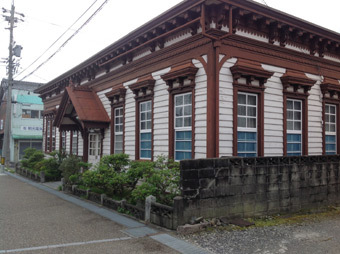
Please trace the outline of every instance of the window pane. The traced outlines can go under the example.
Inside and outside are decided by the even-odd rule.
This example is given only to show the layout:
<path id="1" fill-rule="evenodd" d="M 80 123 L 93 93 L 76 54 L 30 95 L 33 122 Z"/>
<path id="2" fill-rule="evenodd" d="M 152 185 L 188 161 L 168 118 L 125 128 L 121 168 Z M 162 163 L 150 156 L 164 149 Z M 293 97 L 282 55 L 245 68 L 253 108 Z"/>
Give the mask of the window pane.
<path id="1" fill-rule="evenodd" d="M 175 99 L 175 105 L 178 106 L 183 105 L 183 96 L 176 96 Z"/>
<path id="2" fill-rule="evenodd" d="M 151 130 L 151 121 L 147 121 L 146 124 L 147 122 L 146 128 L 149 130 Z"/>
<path id="3" fill-rule="evenodd" d="M 294 114 L 294 120 L 301 120 L 301 112 L 297 111 L 295 111 Z"/>
<path id="4" fill-rule="evenodd" d="M 192 107 L 190 104 L 189 106 L 185 106 L 184 109 L 184 115 L 188 116 L 189 114 L 191 117 L 192 111 Z"/>
<path id="5" fill-rule="evenodd" d="M 183 107 L 176 107 L 176 117 L 181 116 L 183 116 Z"/>
<path id="6" fill-rule="evenodd" d="M 332 114 L 335 114 L 336 111 L 335 106 L 331 106 L 328 108 L 330 108 L 329 112 Z"/>
<path id="7" fill-rule="evenodd" d="M 176 127 L 183 127 L 183 118 L 176 118 Z"/>
<path id="8" fill-rule="evenodd" d="M 330 107 L 331 106 L 327 105 L 325 107 L 325 113 L 329 113 L 330 111 Z"/>
<path id="9" fill-rule="evenodd" d="M 141 103 L 140 105 L 140 109 L 142 112 L 146 111 L 146 104 L 145 103 Z"/>
<path id="10" fill-rule="evenodd" d="M 239 104 L 238 109 L 238 115 L 246 116 L 246 106 L 240 106 Z"/>
<path id="11" fill-rule="evenodd" d="M 330 122 L 335 123 L 335 115 L 330 115 Z"/>
<path id="12" fill-rule="evenodd" d="M 186 94 L 184 97 L 184 104 L 192 104 L 192 94 Z"/>
<path id="13" fill-rule="evenodd" d="M 287 119 L 293 120 L 293 111 L 287 111 Z"/>
<path id="14" fill-rule="evenodd" d="M 336 127 L 335 129 L 335 124 L 330 124 L 330 128 L 329 131 L 331 132 L 335 132 L 336 130 L 335 131 Z"/>
<path id="15" fill-rule="evenodd" d="M 254 118 L 247 118 L 247 127 L 250 128 L 256 128 L 256 119 Z"/>
<path id="16" fill-rule="evenodd" d="M 190 127 L 192 122 L 192 118 L 191 117 L 187 117 L 185 118 L 184 119 L 184 127 Z"/>
<path id="17" fill-rule="evenodd" d="M 293 130 L 293 122 L 291 121 L 287 121 L 287 130 Z"/>
<path id="18" fill-rule="evenodd" d="M 293 101 L 289 100 L 287 100 L 287 109 L 293 109 Z"/>
<path id="19" fill-rule="evenodd" d="M 146 141 L 150 140 L 151 142 L 151 133 L 141 133 L 141 141 Z"/>
<path id="20" fill-rule="evenodd" d="M 246 95 L 244 94 L 238 94 L 238 104 L 246 104 Z"/>
<path id="21" fill-rule="evenodd" d="M 299 134 L 288 134 L 287 137 L 287 142 L 301 142 L 301 135 Z"/>
<path id="22" fill-rule="evenodd" d="M 238 132 L 238 140 L 237 146 L 238 156 L 245 157 L 253 157 L 257 155 L 257 139 L 256 141 L 257 133 L 255 132 Z"/>
<path id="23" fill-rule="evenodd" d="M 297 110 L 301 110 L 301 101 L 294 101 L 294 109 Z"/>
<path id="24" fill-rule="evenodd" d="M 247 110 L 247 115 L 249 116 L 256 117 L 256 107 L 248 107 Z"/>
<path id="25" fill-rule="evenodd" d="M 191 159 L 191 152 L 176 152 L 175 155 L 175 160 L 179 161 L 177 160 Z"/>
<path id="26" fill-rule="evenodd" d="M 238 127 L 246 127 L 246 118 L 242 117 L 238 117 Z"/>
<path id="27" fill-rule="evenodd" d="M 150 120 L 151 120 L 152 116 L 151 118 L 151 111 L 148 111 L 146 116 L 147 118 L 145 119 Z"/>
<path id="28" fill-rule="evenodd" d="M 251 105 L 256 105 L 256 96 L 250 95 L 248 95 L 248 104 Z"/>
<path id="29" fill-rule="evenodd" d="M 151 151 L 149 150 L 141 150 L 141 158 L 151 158 Z"/>
<path id="30" fill-rule="evenodd" d="M 301 130 L 301 122 L 294 122 L 294 130 Z"/>

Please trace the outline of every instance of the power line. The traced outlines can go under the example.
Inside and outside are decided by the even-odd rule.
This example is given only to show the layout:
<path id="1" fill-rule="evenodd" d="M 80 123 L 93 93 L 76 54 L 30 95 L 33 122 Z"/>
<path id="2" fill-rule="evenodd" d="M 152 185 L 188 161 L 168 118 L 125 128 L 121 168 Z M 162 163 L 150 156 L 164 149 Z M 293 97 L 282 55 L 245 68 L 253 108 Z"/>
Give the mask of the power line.
<path id="1" fill-rule="evenodd" d="M 18 74 L 17 73 L 16 78 L 26 71 L 28 69 L 40 59 L 41 59 L 43 55 L 55 45 L 71 28 L 88 12 L 98 0 L 95 0 L 81 15 L 81 16 L 66 29 L 50 46 L 36 59 L 27 67 Z M 61 48 L 59 48 L 56 53 L 55 53 L 47 59 L 44 63 L 45 63 L 57 53 L 60 49 Z M 38 66 L 38 68 L 36 69 L 31 73 L 26 76 L 22 79 L 21 80 L 29 76 L 42 66 Z M 74 35 L 78 33 L 79 31 L 76 30 L 74 34 Z M 100 8 L 108 1 L 106 0 L 102 5 Z M 62 47 L 66 44 L 64 42 L 61 47 Z M 68 40 L 73 37 L 72 35 Z M 99 10 L 97 9 L 95 13 Z M 81 26 L 80 30 L 82 28 Z"/>
<path id="2" fill-rule="evenodd" d="M 265 2 L 267 1 L 263 0 L 261 1 L 268 7 L 270 6 Z"/>
<path id="3" fill-rule="evenodd" d="M 40 22 L 41 22 L 54 26 L 59 27 L 64 29 L 66 27 L 49 21 L 34 17 L 30 16 L 26 16 L 28 15 L 24 16 L 26 17 L 26 22 L 27 20 L 29 24 L 30 23 L 32 22 L 29 20 L 34 20 Z M 67 32 L 68 30 L 75 31 L 75 29 L 71 29 L 69 28 L 71 27 L 67 28 Z"/>

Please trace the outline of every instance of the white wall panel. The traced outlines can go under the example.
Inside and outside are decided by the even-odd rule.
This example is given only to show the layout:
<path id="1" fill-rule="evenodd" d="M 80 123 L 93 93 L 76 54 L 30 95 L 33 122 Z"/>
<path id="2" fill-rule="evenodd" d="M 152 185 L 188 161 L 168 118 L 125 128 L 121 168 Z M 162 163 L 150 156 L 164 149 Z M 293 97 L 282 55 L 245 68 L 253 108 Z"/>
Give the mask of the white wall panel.
<path id="1" fill-rule="evenodd" d="M 133 92 L 129 89 L 129 85 L 134 83 L 137 82 L 137 79 L 124 83 L 124 87 L 128 90 L 126 91 L 125 104 L 125 121 L 124 125 L 125 131 L 125 137 L 124 144 L 125 154 L 129 155 L 130 159 L 134 160 L 135 158 L 135 127 L 136 123 L 135 116 L 135 101 Z"/>
<path id="2" fill-rule="evenodd" d="M 170 68 L 167 68 L 153 73 L 152 75 L 155 80 L 154 95 L 154 112 L 153 116 L 154 122 L 154 130 L 153 134 L 154 140 L 154 160 L 158 156 L 163 155 L 168 156 L 169 138 L 169 112 L 169 96 L 168 87 L 165 82 L 160 76 L 167 73 L 170 71 Z"/>
<path id="3" fill-rule="evenodd" d="M 194 59 L 193 64 L 199 69 L 196 75 L 195 80 L 196 85 L 195 86 L 195 154 L 194 158 L 206 158 L 207 134 L 206 124 L 207 120 L 207 76 L 203 66 L 200 61 Z"/>
<path id="4" fill-rule="evenodd" d="M 104 94 L 112 90 L 112 88 L 110 88 L 105 90 L 104 90 L 97 93 L 97 94 L 101 101 L 107 113 L 109 118 L 111 118 L 111 108 L 109 99 Z M 103 156 L 105 155 L 109 155 L 110 153 L 110 144 L 111 138 L 110 125 L 109 127 L 105 129 L 104 135 L 103 146 Z"/>
<path id="5" fill-rule="evenodd" d="M 220 72 L 219 77 L 220 82 L 219 83 L 219 144 L 219 156 L 232 156 L 233 130 L 233 78 L 230 69 L 236 62 L 238 60 L 235 58 L 231 58 L 226 61 L 223 65 Z M 222 59 L 222 57 L 219 58 Z"/>

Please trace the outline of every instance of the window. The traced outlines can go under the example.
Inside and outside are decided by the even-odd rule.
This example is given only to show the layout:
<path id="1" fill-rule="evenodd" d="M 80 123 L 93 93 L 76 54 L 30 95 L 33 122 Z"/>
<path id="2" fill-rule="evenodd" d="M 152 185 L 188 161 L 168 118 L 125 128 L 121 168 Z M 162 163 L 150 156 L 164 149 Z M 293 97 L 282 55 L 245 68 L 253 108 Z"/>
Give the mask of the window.
<path id="1" fill-rule="evenodd" d="M 237 119 L 237 156 L 244 157 L 256 157 L 257 155 L 257 95 L 255 94 L 246 93 L 238 92 Z"/>
<path id="2" fill-rule="evenodd" d="M 101 152 L 101 142 L 99 134 L 94 133 L 90 133 L 92 134 L 89 134 L 89 155 L 92 156 L 100 156 Z"/>
<path id="3" fill-rule="evenodd" d="M 71 151 L 72 154 L 74 155 L 78 155 L 78 131 L 72 131 L 71 146 L 72 146 Z"/>
<path id="4" fill-rule="evenodd" d="M 287 155 L 290 156 L 298 156 L 302 155 L 302 101 L 300 100 L 291 99 L 287 99 Z"/>
<path id="5" fill-rule="evenodd" d="M 50 151 L 54 151 L 56 148 L 56 129 L 57 128 L 53 127 L 53 121 L 52 119 L 50 124 L 52 129 L 52 150 Z"/>
<path id="6" fill-rule="evenodd" d="M 66 149 L 66 133 L 67 132 L 63 131 L 61 133 L 61 145 L 60 149 L 65 151 Z"/>
<path id="7" fill-rule="evenodd" d="M 46 118 L 46 146 L 45 151 L 47 152 L 51 152 L 55 150 L 56 140 L 56 130 L 54 126 L 53 128 L 53 117 L 49 116 L 47 117 Z"/>
<path id="8" fill-rule="evenodd" d="M 47 117 L 46 122 L 46 151 L 51 151 L 50 149 L 51 134 L 50 129 L 51 125 L 51 122 Z"/>
<path id="9" fill-rule="evenodd" d="M 40 111 L 38 110 L 22 109 L 22 118 L 32 118 L 39 119 L 40 117 Z"/>
<path id="10" fill-rule="evenodd" d="M 337 153 L 336 148 L 337 144 L 336 143 L 337 136 L 336 138 L 336 114 L 337 114 L 336 110 L 336 106 L 331 104 L 326 104 L 325 107 L 325 153 L 329 155 Z"/>
<path id="11" fill-rule="evenodd" d="M 174 95 L 174 99 L 175 103 L 174 102 L 175 120 L 174 118 L 175 124 L 175 160 L 177 161 L 185 159 L 192 159 L 192 93 L 187 93 L 185 94 Z"/>
<path id="12" fill-rule="evenodd" d="M 123 153 L 123 107 L 119 107 L 114 109 L 114 152 L 115 154 L 119 153 Z"/>
<path id="13" fill-rule="evenodd" d="M 152 112 L 151 105 L 152 105 L 151 101 L 144 101 L 146 102 L 141 102 L 139 105 L 139 109 L 140 117 L 139 115 L 140 123 L 140 158 L 143 159 L 151 159 L 152 155 Z"/>

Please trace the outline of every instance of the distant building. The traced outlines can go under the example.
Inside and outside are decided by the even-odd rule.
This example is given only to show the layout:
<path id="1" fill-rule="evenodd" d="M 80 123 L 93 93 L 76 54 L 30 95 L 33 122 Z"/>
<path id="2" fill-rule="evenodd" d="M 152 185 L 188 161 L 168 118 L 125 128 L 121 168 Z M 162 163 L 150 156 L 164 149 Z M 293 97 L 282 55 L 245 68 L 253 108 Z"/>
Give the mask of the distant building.
<path id="1" fill-rule="evenodd" d="M 42 116 L 43 106 L 42 100 L 38 95 L 33 93 L 33 91 L 41 86 L 41 83 L 14 81 L 12 92 L 12 100 L 10 144 L 11 154 L 10 161 L 15 162 L 21 160 L 25 149 L 31 147 L 42 151 L 42 140 L 43 120 Z M 0 94 L 1 98 L 0 115 L 0 149 L 2 149 L 4 134 L 4 129 L 6 117 L 7 93 L 7 80 L 3 79 L 1 82 Z"/>

